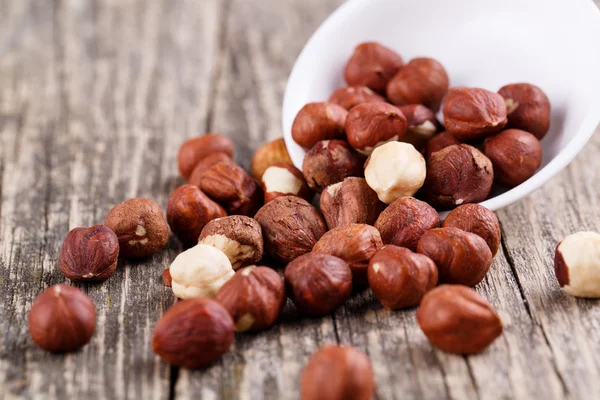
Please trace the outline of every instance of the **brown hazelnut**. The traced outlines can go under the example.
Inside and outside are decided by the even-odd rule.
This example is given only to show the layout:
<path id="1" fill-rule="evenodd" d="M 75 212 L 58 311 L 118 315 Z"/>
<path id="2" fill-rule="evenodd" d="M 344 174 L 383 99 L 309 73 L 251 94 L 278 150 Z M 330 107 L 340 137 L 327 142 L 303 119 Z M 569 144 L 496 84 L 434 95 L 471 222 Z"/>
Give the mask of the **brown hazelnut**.
<path id="1" fill-rule="evenodd" d="M 437 61 L 431 58 L 415 58 L 402 68 L 399 71 L 389 82 L 386 89 L 388 99 L 394 104 L 400 106 L 412 104 L 421 104 L 435 111 L 439 110 L 441 103 L 449 88 L 449 77 L 444 67 Z"/>
<path id="2" fill-rule="evenodd" d="M 285 287 L 282 277 L 273 269 L 261 266 L 249 266 L 240 270 L 227 282 L 221 288 L 217 293 L 215 299 L 221 303 L 228 311 L 233 319 L 236 331 L 240 332 L 265 330 L 272 326 L 278 319 L 286 300 Z"/>
<path id="3" fill-rule="evenodd" d="M 189 178 L 188 183 L 192 185 L 200 186 L 200 182 L 202 177 L 207 170 L 214 165 L 219 162 L 224 161 L 231 161 L 231 158 L 225 153 L 219 152 L 208 155 L 199 161 L 193 170 Z"/>
<path id="4" fill-rule="evenodd" d="M 473 141 L 498 132 L 504 128 L 507 122 L 506 105 L 503 98 L 498 94 L 484 89 L 476 88 L 457 87 L 450 90 L 445 98 L 443 112 L 445 129 L 449 132 L 459 141 Z"/>
<path id="5" fill-rule="evenodd" d="M 549 130 L 551 113 L 551 105 L 549 100 L 545 93 L 538 87 L 534 85 L 526 83 L 508 84 L 499 90 L 499 94 L 503 97 L 506 103 L 508 118 L 508 127 L 523 130 L 531 133 L 541 140 Z"/>
<path id="6" fill-rule="evenodd" d="M 452 227 L 476 234 L 484 239 L 492 252 L 492 257 L 496 254 L 499 248 L 501 237 L 501 232 L 499 222 L 496 216 L 492 211 L 485 207 L 477 204 L 466 204 L 458 207 L 449 213 L 443 223 L 442 227 Z"/>
<path id="7" fill-rule="evenodd" d="M 106 216 L 104 223 L 107 227 L 114 231 L 119 240 L 119 257 L 126 258 L 139 258 L 148 257 L 156 253 L 163 248 L 168 239 L 169 229 L 163 215 L 163 212 L 159 204 L 152 200 L 140 198 L 134 198 L 121 203 L 112 208 Z"/>
<path id="8" fill-rule="evenodd" d="M 535 136 L 528 132 L 516 129 L 507 129 L 492 137 L 487 138 L 484 143 L 484 154 L 491 160 L 494 171 L 494 178 L 495 182 L 503 186 L 511 188 L 517 186 L 533 176 L 542 163 L 542 148 L 540 142 Z"/>
<path id="9" fill-rule="evenodd" d="M 354 51 L 345 68 L 344 75 L 346 82 L 351 86 L 366 86 L 378 93 L 384 93 L 389 80 L 393 77 L 404 64 L 403 58 L 391 49 L 375 42 L 365 42 L 357 46 Z"/>
<path id="10" fill-rule="evenodd" d="M 318 142 L 323 140 L 338 139 L 345 139 L 345 129 L 344 127 L 348 111 L 339 105 L 331 103 L 322 102 L 320 103 L 310 103 L 306 105 L 300 110 L 295 119 L 292 126 L 292 137 L 296 143 L 305 148 L 311 148 Z"/>
<path id="11" fill-rule="evenodd" d="M 207 223 L 213 219 L 223 217 L 227 215 L 225 210 L 218 204 L 209 198 L 196 186 L 188 184 L 179 187 L 173 193 L 169 199 L 167 205 L 167 220 L 170 227 L 173 232 L 186 247 L 194 246 L 198 241 L 198 237 Z"/>
<path id="12" fill-rule="evenodd" d="M 198 163 L 205 157 L 213 153 L 222 152 L 233 158 L 234 150 L 233 144 L 229 138 L 219 134 L 207 134 L 202 136 L 190 139 L 184 142 L 180 147 L 178 157 L 179 170 L 183 178 L 187 180 Z"/>
<path id="13" fill-rule="evenodd" d="M 234 270 L 236 270 L 244 266 L 256 263 L 262 258 L 263 250 L 263 243 L 262 230 L 258 222 L 253 219 L 246 216 L 236 215 L 212 220 L 206 225 L 197 239 L 199 243 L 210 245 L 219 249 L 228 257 Z"/>
<path id="14" fill-rule="evenodd" d="M 428 292 L 424 297 L 416 314 L 417 320 L 425 335 L 434 346 L 446 352 L 458 354 L 474 354 L 482 351 L 492 343 L 502 332 L 503 328 L 502 321 L 489 302 L 472 289 L 461 285 L 442 285 Z"/>
<path id="15" fill-rule="evenodd" d="M 406 118 L 398 108 L 392 105 L 381 102 L 362 103 L 354 108 L 348 113 L 345 128 L 346 126 L 347 139 L 350 145 L 362 154 L 369 155 L 377 147 L 390 141 L 397 141 L 405 135 L 407 128 L 407 122 Z"/>
<path id="16" fill-rule="evenodd" d="M 311 189 L 321 192 L 325 187 L 335 183 L 340 182 L 345 178 L 351 176 L 363 176 L 363 169 L 364 159 L 349 146 L 346 142 L 339 140 L 327 140 L 316 143 L 306 154 L 303 162 L 302 171 L 307 183 Z"/>
<path id="17" fill-rule="evenodd" d="M 334 345 L 326 345 L 312 355 L 301 376 L 301 384 L 302 400 L 371 400 L 375 393 L 375 386 L 371 362 L 365 353 L 353 347 Z"/>
<path id="18" fill-rule="evenodd" d="M 279 196 L 291 195 L 303 198 L 310 202 L 313 196 L 313 192 L 308 186 L 301 171 L 296 168 L 292 163 L 276 163 L 268 168 L 263 175 L 261 185 L 264 192 L 265 203 L 270 201 Z"/>
<path id="19" fill-rule="evenodd" d="M 435 209 L 428 204 L 412 197 L 401 197 L 390 204 L 380 215 L 374 225 L 381 235 L 383 243 L 409 248 L 410 250 L 415 251 L 419 240 L 424 233 L 429 230 L 439 226 L 439 215 Z"/>
<path id="20" fill-rule="evenodd" d="M 562 289 L 568 294 L 572 296 L 586 298 L 600 298 L 600 234 L 596 232 L 577 232 L 566 237 L 556 248 L 554 261 L 555 275 Z"/>
<path id="21" fill-rule="evenodd" d="M 293 163 L 289 154 L 285 142 L 283 138 L 279 138 L 260 147 L 254 154 L 252 160 L 252 175 L 256 180 L 260 181 L 265 170 L 270 166 L 276 163 L 281 162 Z"/>
<path id="22" fill-rule="evenodd" d="M 316 317 L 328 314 L 344 304 L 351 295 L 352 287 L 352 271 L 345 261 L 337 257 L 326 254 L 308 253 L 297 258 L 288 264 L 284 272 L 284 276 L 288 295 L 301 313 Z"/>
<path id="23" fill-rule="evenodd" d="M 392 245 L 387 245 L 382 248 L 371 258 L 368 268 L 368 283 L 375 296 L 386 309 L 393 310 L 411 307 L 418 305 L 425 294 L 436 286 L 438 279 L 438 271 L 433 261 L 425 255 L 414 253 L 409 249 Z"/>
<path id="24" fill-rule="evenodd" d="M 115 233 L 104 225 L 96 225 L 88 228 L 80 227 L 70 231 L 64 241 L 59 254 L 59 266 L 66 277 L 74 281 L 81 280 L 88 280 L 103 281 L 109 278 L 116 270 L 119 252 L 119 242 Z"/>
<path id="25" fill-rule="evenodd" d="M 303 199 L 293 196 L 281 196 L 266 204 L 257 212 L 255 218 L 262 228 L 266 253 L 277 261 L 288 263 L 298 257 L 311 251 L 315 244 L 326 231 L 325 223 L 316 208 Z"/>
<path id="26" fill-rule="evenodd" d="M 492 263 L 492 253 L 484 239 L 475 234 L 451 227 L 437 228 L 427 231 L 419 240 L 417 248 L 418 253 L 424 254 L 433 260 L 438 269 L 440 282 L 460 284 L 468 286 L 474 286 L 483 280 Z"/>
<path id="27" fill-rule="evenodd" d="M 201 368 L 209 366 L 229 350 L 234 341 L 234 326 L 233 321 L 227 310 L 219 302 L 206 298 L 197 298 L 179 301 L 170 308 L 156 324 L 153 335 L 153 351 L 169 363 L 186 368 Z"/>
<path id="28" fill-rule="evenodd" d="M 343 88 L 335 90 L 327 102 L 337 104 L 348 110 L 350 110 L 357 105 L 369 102 L 386 102 L 385 98 L 374 92 L 366 86 L 352 86 Z"/>
<path id="29" fill-rule="evenodd" d="M 64 352 L 75 351 L 89 342 L 95 330 L 96 318 L 96 312 L 94 304 L 90 298 L 78 288 L 62 284 L 48 287 L 34 302 L 28 316 L 29 333 L 33 341 L 44 350 L 52 352 Z"/>
<path id="30" fill-rule="evenodd" d="M 432 137 L 439 131 L 441 126 L 434 113 L 428 108 L 419 104 L 400 106 L 399 110 L 403 113 L 407 120 L 407 132 L 401 139 L 401 141 L 412 144 L 417 150 L 421 151 Z"/>
<path id="31" fill-rule="evenodd" d="M 432 154 L 445 148 L 454 145 L 462 144 L 457 140 L 447 131 L 443 131 L 429 139 L 426 145 L 425 151 L 425 155 L 426 159 L 430 158 Z"/>
<path id="32" fill-rule="evenodd" d="M 167 287 L 171 287 L 172 285 L 172 279 L 169 268 L 167 268 L 163 271 L 162 276 L 163 285 Z"/>

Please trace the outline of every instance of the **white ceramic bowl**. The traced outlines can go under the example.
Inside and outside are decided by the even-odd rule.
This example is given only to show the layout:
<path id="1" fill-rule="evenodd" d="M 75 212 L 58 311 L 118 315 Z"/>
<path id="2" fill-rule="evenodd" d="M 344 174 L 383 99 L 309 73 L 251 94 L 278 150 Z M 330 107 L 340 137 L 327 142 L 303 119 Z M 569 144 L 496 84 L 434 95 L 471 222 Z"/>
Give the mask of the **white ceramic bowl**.
<path id="1" fill-rule="evenodd" d="M 305 152 L 291 137 L 291 126 L 298 111 L 308 102 L 325 101 L 336 88 L 345 86 L 342 70 L 356 45 L 365 41 L 377 41 L 396 50 L 406 61 L 418 56 L 428 56 L 438 59 L 448 70 L 452 86 L 464 85 L 497 90 L 505 84 L 517 82 L 531 82 L 541 87 L 548 95 L 553 106 L 550 132 L 542 141 L 544 155 L 542 166 L 534 176 L 519 186 L 488 199 L 482 204 L 493 210 L 502 208 L 529 194 L 566 166 L 586 144 L 600 121 L 600 13 L 592 0 L 350 0 L 333 13 L 313 35 L 301 53 L 290 76 L 284 99 L 282 120 L 285 141 L 294 162 L 300 169 Z"/>

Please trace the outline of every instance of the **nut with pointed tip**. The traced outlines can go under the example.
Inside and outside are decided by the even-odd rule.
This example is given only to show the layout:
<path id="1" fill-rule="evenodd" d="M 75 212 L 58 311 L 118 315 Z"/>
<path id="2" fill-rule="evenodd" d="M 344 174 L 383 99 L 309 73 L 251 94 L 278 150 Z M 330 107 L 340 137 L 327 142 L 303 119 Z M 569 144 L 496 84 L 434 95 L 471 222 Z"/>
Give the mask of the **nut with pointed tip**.
<path id="1" fill-rule="evenodd" d="M 434 113 L 428 108 L 419 104 L 400 106 L 399 110 L 403 113 L 407 120 L 407 132 L 400 140 L 404 142 L 412 144 L 416 149 L 420 151 L 424 149 L 429 140 L 440 130 L 441 126 Z"/>
<path id="2" fill-rule="evenodd" d="M 313 196 L 313 192 L 308 186 L 301 171 L 296 168 L 292 163 L 276 163 L 268 168 L 263 175 L 261 185 L 264 192 L 265 204 L 277 197 L 281 196 L 290 195 L 300 197 L 310 202 Z"/>
<path id="3" fill-rule="evenodd" d="M 188 183 L 199 187 L 202 177 L 207 170 L 214 165 L 219 162 L 224 161 L 231 161 L 231 157 L 225 153 L 221 152 L 217 152 L 206 156 L 207 157 L 202 158 L 194 168 L 189 178 Z"/>
<path id="4" fill-rule="evenodd" d="M 556 246 L 554 265 L 556 277 L 560 285 L 565 292 L 572 296 L 586 298 L 600 298 L 600 234 L 595 232 L 579 232 L 568 236 Z"/>
<path id="5" fill-rule="evenodd" d="M 484 239 L 488 245 L 494 257 L 500 247 L 501 233 L 499 222 L 494 213 L 486 207 L 476 204 L 465 204 L 451 211 L 443 222 L 443 227 L 452 227 L 476 234 Z"/>
<path id="6" fill-rule="evenodd" d="M 501 88 L 498 93 L 504 98 L 506 104 L 508 117 L 508 127 L 519 129 L 529 132 L 541 140 L 547 133 L 550 127 L 551 105 L 547 95 L 538 87 L 534 85 L 526 83 L 516 83 L 507 85 Z"/>
<path id="7" fill-rule="evenodd" d="M 220 134 L 207 134 L 202 136 L 190 139 L 184 142 L 180 147 L 178 157 L 179 170 L 184 179 L 188 180 L 194 169 L 202 159 L 213 153 L 222 152 L 232 157 L 234 153 L 234 146 L 230 139 Z"/>
<path id="8" fill-rule="evenodd" d="M 385 98 L 365 86 L 349 86 L 351 87 L 340 88 L 333 92 L 328 101 L 328 102 L 340 105 L 349 111 L 350 110 L 357 105 L 369 102 L 386 102 Z"/>
<path id="9" fill-rule="evenodd" d="M 300 110 L 295 119 L 292 126 L 292 137 L 296 143 L 305 148 L 311 148 L 318 142 L 323 140 L 340 139 L 345 139 L 345 129 L 344 127 L 348 113 L 346 109 L 339 105 L 331 103 L 322 102 L 320 103 L 311 103 L 307 104 Z"/>
<path id="10" fill-rule="evenodd" d="M 355 49 L 345 68 L 344 77 L 349 86 L 367 86 L 372 90 L 379 93 L 384 93 L 389 80 L 397 73 L 404 64 L 403 58 L 393 50 L 378 43 L 374 42 L 366 42 L 358 45 Z"/>
<path id="11" fill-rule="evenodd" d="M 327 140 L 316 143 L 306 154 L 304 158 L 302 169 L 303 174 L 310 188 L 320 193 L 326 186 L 339 182 L 348 177 L 353 176 L 363 176 L 363 170 L 364 158 L 360 155 L 345 142 L 340 140 Z"/>
<path id="12" fill-rule="evenodd" d="M 252 160 L 252 175 L 256 180 L 260 181 L 265 170 L 272 165 L 279 162 L 283 162 L 292 163 L 291 157 L 289 155 L 285 142 L 283 138 L 279 138 L 260 147 L 254 154 Z"/>
<path id="13" fill-rule="evenodd" d="M 449 146 L 461 144 L 461 142 L 457 140 L 447 131 L 443 131 L 429 139 L 426 145 L 425 150 L 425 155 L 426 159 L 429 159 L 433 153 L 440 151 Z"/>

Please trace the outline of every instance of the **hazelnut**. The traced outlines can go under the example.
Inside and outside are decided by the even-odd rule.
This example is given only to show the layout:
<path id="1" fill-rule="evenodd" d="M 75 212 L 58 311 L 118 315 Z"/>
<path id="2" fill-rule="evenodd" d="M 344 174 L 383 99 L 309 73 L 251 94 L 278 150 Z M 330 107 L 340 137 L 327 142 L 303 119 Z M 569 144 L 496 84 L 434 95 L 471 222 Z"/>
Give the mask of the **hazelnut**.
<path id="1" fill-rule="evenodd" d="M 234 151 L 233 144 L 229 138 L 219 134 L 207 134 L 202 136 L 190 139 L 184 142 L 180 147 L 178 157 L 179 171 L 184 179 L 189 179 L 193 170 L 203 158 L 213 153 L 221 152 L 233 157 Z"/>
<path id="2" fill-rule="evenodd" d="M 59 264 L 62 271 L 66 277 L 72 280 L 88 280 L 103 281 L 107 279 L 115 272 L 117 265 L 119 250 L 119 242 L 115 233 L 104 225 L 96 225 L 88 228 L 80 227 L 70 231 L 64 241 L 59 254 Z"/>
<path id="3" fill-rule="evenodd" d="M 346 82 L 351 86 L 366 86 L 378 93 L 384 93 L 389 80 L 393 77 L 404 64 L 403 58 L 391 49 L 375 42 L 366 42 L 358 45 L 355 49 L 345 68 L 344 75 Z"/>
<path id="4" fill-rule="evenodd" d="M 323 191 L 320 198 L 320 209 L 330 230 L 338 226 L 354 223 L 373 225 L 383 208 L 383 204 L 379 200 L 376 192 L 369 187 L 365 179 L 356 177 L 348 177 L 341 182 L 328 186 Z"/>
<path id="5" fill-rule="evenodd" d="M 407 122 L 406 118 L 398 108 L 392 105 L 381 102 L 374 102 L 370 103 L 363 103 L 353 108 L 348 114 L 345 125 L 347 134 L 347 139 L 350 145 L 362 154 L 369 155 L 377 147 L 391 141 L 397 141 L 405 135 L 407 128 Z"/>
<path id="6" fill-rule="evenodd" d="M 337 104 L 348 110 L 350 110 L 357 105 L 369 102 L 386 102 L 385 98 L 374 92 L 366 86 L 352 86 L 348 87 L 337 89 L 331 96 L 327 102 Z"/>
<path id="7" fill-rule="evenodd" d="M 231 158 L 226 153 L 219 152 L 208 155 L 200 160 L 193 170 L 189 178 L 188 183 L 192 185 L 199 186 L 203 175 L 208 169 L 217 163 L 223 161 L 231 161 Z"/>
<path id="8" fill-rule="evenodd" d="M 410 250 L 415 251 L 419 240 L 424 233 L 429 230 L 439 226 L 439 215 L 435 209 L 428 204 L 412 197 L 401 197 L 390 204 L 380 215 L 374 225 L 381 235 L 383 243 L 409 248 Z"/>
<path id="9" fill-rule="evenodd" d="M 163 212 L 159 204 L 152 200 L 141 198 L 134 198 L 121 203 L 112 208 L 107 215 L 103 224 L 116 233 L 119 240 L 119 256 L 123 258 L 141 258 L 148 257 L 158 252 L 167 242 L 169 233 L 169 229 L 163 215 Z"/>
<path id="10" fill-rule="evenodd" d="M 255 217 L 262 229 L 266 253 L 271 257 L 280 262 L 287 263 L 302 255 L 310 252 L 315 244 L 326 231 L 326 226 L 320 214 L 313 206 L 303 199 L 292 196 L 281 196 L 266 204 L 258 211 Z"/>
<path id="11" fill-rule="evenodd" d="M 507 120 L 506 105 L 503 98 L 498 94 L 484 89 L 459 87 L 451 89 L 448 93 L 444 101 L 443 111 L 445 128 L 449 132 L 459 141 L 471 141 L 476 140 L 500 131 L 505 127 Z"/>
<path id="12" fill-rule="evenodd" d="M 390 142 L 375 149 L 365 164 L 365 178 L 369 186 L 377 193 L 380 200 L 388 205 L 398 198 L 405 196 L 412 196 L 419 190 L 425 181 L 426 173 L 426 163 L 422 155 L 411 144 L 399 142 Z"/>
<path id="13" fill-rule="evenodd" d="M 303 162 L 302 171 L 307 183 L 311 189 L 321 192 L 325 187 L 335 183 L 340 182 L 345 178 L 351 176 L 362 176 L 364 159 L 349 146 L 346 142 L 339 140 L 325 140 L 317 143 L 306 154 Z"/>
<path id="14" fill-rule="evenodd" d="M 521 129 L 531 133 L 541 140 L 549 130 L 551 113 L 551 105 L 549 100 L 545 93 L 538 87 L 534 85 L 526 83 L 517 83 L 504 86 L 499 90 L 499 94 L 504 98 L 506 104 L 508 117 L 508 127 L 512 128 Z"/>
<path id="15" fill-rule="evenodd" d="M 483 280 L 492 263 L 492 253 L 485 240 L 475 234 L 451 227 L 437 228 L 427 231 L 418 242 L 417 251 L 433 260 L 438 269 L 440 282 L 460 284 L 468 286 L 474 286 Z"/>
<path id="16" fill-rule="evenodd" d="M 234 325 L 231 317 L 225 308 L 218 302 L 207 298 L 198 298 L 177 302 L 165 313 L 155 326 L 153 336 L 153 351 L 167 362 L 181 367 L 194 369 L 206 367 L 213 363 L 229 350 L 234 341 Z"/>
<path id="17" fill-rule="evenodd" d="M 222 285 L 226 282 L 234 275 L 234 271 L 228 258 L 222 251 L 212 246 L 204 244 L 199 244 L 179 254 L 175 259 L 170 266 L 170 273 L 172 281 L 172 289 L 175 296 L 181 299 L 204 297 L 213 298 Z"/>
<path id="18" fill-rule="evenodd" d="M 414 253 L 409 249 L 392 245 L 387 245 L 382 248 L 371 258 L 368 268 L 368 282 L 375 296 L 386 309 L 393 310 L 411 307 L 418 305 L 425 294 L 436 286 L 438 279 L 438 271 L 433 261 L 425 255 Z"/>
<path id="19" fill-rule="evenodd" d="M 355 286 L 367 285 L 367 267 L 371 258 L 383 245 L 380 234 L 377 229 L 369 225 L 363 224 L 350 224 L 337 227 L 329 231 L 322 236 L 313 248 L 313 253 L 318 253 L 329 254 L 340 258 L 347 262 L 352 272 L 352 280 Z"/>
<path id="20" fill-rule="evenodd" d="M 277 320 L 285 304 L 286 298 L 285 289 L 282 277 L 273 269 L 261 266 L 249 266 L 240 270 L 227 282 L 218 291 L 215 299 L 221 303 L 228 311 L 234 320 L 236 331 L 240 332 L 265 330 L 272 326 Z"/>
<path id="21" fill-rule="evenodd" d="M 235 215 L 212 220 L 206 225 L 197 239 L 199 243 L 210 245 L 222 251 L 228 258 L 235 271 L 243 266 L 253 264 L 257 262 L 262 258 L 263 250 L 263 240 L 261 227 L 258 222 L 253 219 L 246 216 Z"/>
<path id="22" fill-rule="evenodd" d="M 326 345 L 312 355 L 301 376 L 301 384 L 302 400 L 369 400 L 373 398 L 375 393 L 375 386 L 371 362 L 365 353 L 353 347 L 334 345 Z"/>
<path id="23" fill-rule="evenodd" d="M 323 140 L 338 139 L 345 139 L 345 129 L 344 127 L 348 111 L 339 105 L 331 103 L 322 102 L 320 103 L 311 103 L 307 104 L 300 110 L 295 119 L 292 126 L 292 137 L 296 143 L 305 148 L 311 148 L 318 142 Z"/>
<path id="24" fill-rule="evenodd" d="M 452 227 L 476 234 L 484 239 L 488 245 L 494 257 L 500 247 L 501 232 L 499 222 L 496 216 L 492 211 L 485 207 L 477 204 L 466 204 L 458 207 L 449 213 L 442 225 L 444 227 Z"/>
<path id="25" fill-rule="evenodd" d="M 491 191 L 494 175 L 491 161 L 477 149 L 469 145 L 461 144 L 450 146 L 432 154 L 427 163 L 427 175 L 423 189 L 423 194 L 429 203 L 442 209 L 451 209 L 464 203 L 473 203 L 485 200 Z"/>
<path id="26" fill-rule="evenodd" d="M 301 313 L 316 317 L 328 314 L 344 304 L 351 295 L 352 287 L 352 271 L 345 261 L 337 257 L 326 254 L 308 253 L 297 258 L 288 264 L 284 272 L 285 282 L 288 294 L 297 308 Z"/>
<path id="27" fill-rule="evenodd" d="M 62 284 L 48 287 L 34 302 L 28 316 L 29 333 L 33 341 L 44 350 L 52 352 L 67 352 L 77 350 L 89 342 L 95 330 L 96 318 L 96 312 L 94 304 L 90 298 L 78 288 Z"/>
<path id="28" fill-rule="evenodd" d="M 440 130 L 440 124 L 435 115 L 429 108 L 419 104 L 400 106 L 399 110 L 403 113 L 407 120 L 407 131 L 404 137 L 401 138 L 401 141 L 412 144 L 417 150 L 421 151 L 432 137 Z"/>
<path id="29" fill-rule="evenodd" d="M 265 203 L 270 201 L 279 196 L 291 195 L 300 197 L 308 201 L 312 200 L 313 194 L 312 190 L 308 186 L 301 171 L 296 168 L 292 163 L 276 163 L 268 168 L 263 175 L 262 180 L 262 186 L 264 193 Z"/>
<path id="30" fill-rule="evenodd" d="M 554 263 L 556 277 L 561 287 L 567 294 L 578 297 L 591 298 L 600 298 L 600 234 L 595 232 L 579 232 L 568 236 L 556 247 Z"/>
<path id="31" fill-rule="evenodd" d="M 386 89 L 388 99 L 394 104 L 400 106 L 412 104 L 421 104 L 434 111 L 439 110 L 441 103 L 449 88 L 449 77 L 444 67 L 437 61 L 431 58 L 415 58 L 402 68 L 399 71 L 389 82 Z"/>
<path id="32" fill-rule="evenodd" d="M 169 199 L 167 205 L 167 221 L 173 232 L 185 246 L 189 247 L 195 245 L 202 230 L 207 223 L 213 219 L 223 217 L 227 215 L 225 210 L 219 205 L 206 196 L 197 186 L 189 184 L 178 187 L 173 193 Z"/>
<path id="33" fill-rule="evenodd" d="M 285 142 L 283 138 L 279 138 L 260 147 L 254 154 L 252 161 L 252 175 L 256 180 L 260 181 L 265 170 L 272 165 L 279 162 L 283 162 L 292 163 L 291 157 L 289 155 Z"/>
<path id="34" fill-rule="evenodd" d="M 163 271 L 162 275 L 163 285 L 167 287 L 171 287 L 172 285 L 172 279 L 170 274 L 170 270 L 171 269 L 167 268 Z"/>
<path id="35" fill-rule="evenodd" d="M 542 148 L 540 142 L 535 136 L 528 132 L 516 129 L 507 129 L 492 137 L 487 138 L 484 143 L 484 153 L 491 161 L 493 166 L 495 183 L 511 188 L 517 186 L 533 176 L 542 163 Z"/>
<path id="36" fill-rule="evenodd" d="M 432 154 L 445 148 L 454 145 L 462 144 L 457 140 L 447 131 L 443 131 L 429 139 L 426 145 L 425 150 L 425 155 L 426 159 L 430 158 Z"/>
<path id="37" fill-rule="evenodd" d="M 492 343 L 502 332 L 503 328 L 502 321 L 489 302 L 472 289 L 461 285 L 442 285 L 430 291 L 424 296 L 416 314 L 417 320 L 425 335 L 434 346 L 446 352 L 458 354 L 474 354 L 482 351 Z"/>

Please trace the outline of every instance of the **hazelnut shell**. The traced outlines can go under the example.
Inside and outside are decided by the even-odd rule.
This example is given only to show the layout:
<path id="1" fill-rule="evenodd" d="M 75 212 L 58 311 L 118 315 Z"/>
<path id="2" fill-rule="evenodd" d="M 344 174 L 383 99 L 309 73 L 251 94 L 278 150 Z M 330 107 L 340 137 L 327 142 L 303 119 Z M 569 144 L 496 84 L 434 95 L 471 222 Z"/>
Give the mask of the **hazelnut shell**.
<path id="1" fill-rule="evenodd" d="M 338 104 L 348 110 L 348 111 L 357 105 L 369 102 L 386 102 L 385 98 L 365 86 L 349 86 L 351 87 L 340 88 L 333 92 L 328 101 L 330 103 Z"/>
<path id="2" fill-rule="evenodd" d="M 391 49 L 375 42 L 366 42 L 358 45 L 355 49 L 345 68 L 344 77 L 349 86 L 366 86 L 378 93 L 384 93 L 389 80 L 393 77 L 404 64 L 403 58 Z"/>
<path id="3" fill-rule="evenodd" d="M 485 207 L 477 204 L 466 204 L 456 208 L 449 213 L 443 223 L 442 227 L 452 227 L 476 234 L 484 239 L 488 245 L 494 257 L 500 247 L 501 233 L 499 222 L 496 216 L 492 211 Z"/>
<path id="4" fill-rule="evenodd" d="M 213 153 L 221 152 L 233 157 L 234 151 L 234 146 L 230 139 L 220 134 L 207 134 L 202 136 L 190 139 L 184 142 L 179 149 L 178 158 L 179 171 L 184 179 L 188 180 L 193 170 L 200 161 L 205 157 Z"/>
<path id="5" fill-rule="evenodd" d="M 292 137 L 296 143 L 305 148 L 311 148 L 318 142 L 323 140 L 338 139 L 345 139 L 345 127 L 346 118 L 348 113 L 346 109 L 339 105 L 331 103 L 321 103 L 310 103 L 306 105 L 300 110 L 295 119 L 292 126 Z"/>
<path id="6" fill-rule="evenodd" d="M 316 143 L 306 154 L 303 162 L 302 171 L 307 183 L 311 189 L 321 192 L 326 187 L 332 184 L 343 181 L 346 178 L 352 176 L 363 177 L 363 170 L 364 158 L 361 156 L 345 142 L 340 140 L 327 140 Z"/>
<path id="7" fill-rule="evenodd" d="M 283 138 L 279 138 L 260 147 L 254 154 L 252 160 L 252 175 L 256 180 L 260 181 L 265 170 L 270 166 L 278 162 L 283 162 L 292 163 L 291 157 L 289 155 L 285 142 Z"/>
<path id="8" fill-rule="evenodd" d="M 550 127 L 551 111 L 551 105 L 549 100 L 545 93 L 538 87 L 534 85 L 526 83 L 517 83 L 504 86 L 499 90 L 499 94 L 503 97 L 507 105 L 508 121 L 508 127 L 519 129 L 529 132 L 541 140 L 547 133 Z"/>
<path id="9" fill-rule="evenodd" d="M 425 149 L 425 155 L 426 159 L 430 158 L 432 154 L 445 148 L 454 145 L 462 144 L 457 140 L 447 131 L 443 131 L 428 140 Z"/>
<path id="10" fill-rule="evenodd" d="M 346 131 L 348 143 L 355 149 L 363 154 L 370 154 L 373 149 L 389 141 L 396 141 L 402 138 L 405 134 L 407 130 L 407 120 L 403 113 L 395 106 L 381 102 L 372 102 L 358 105 L 349 111 L 346 121 Z"/>

